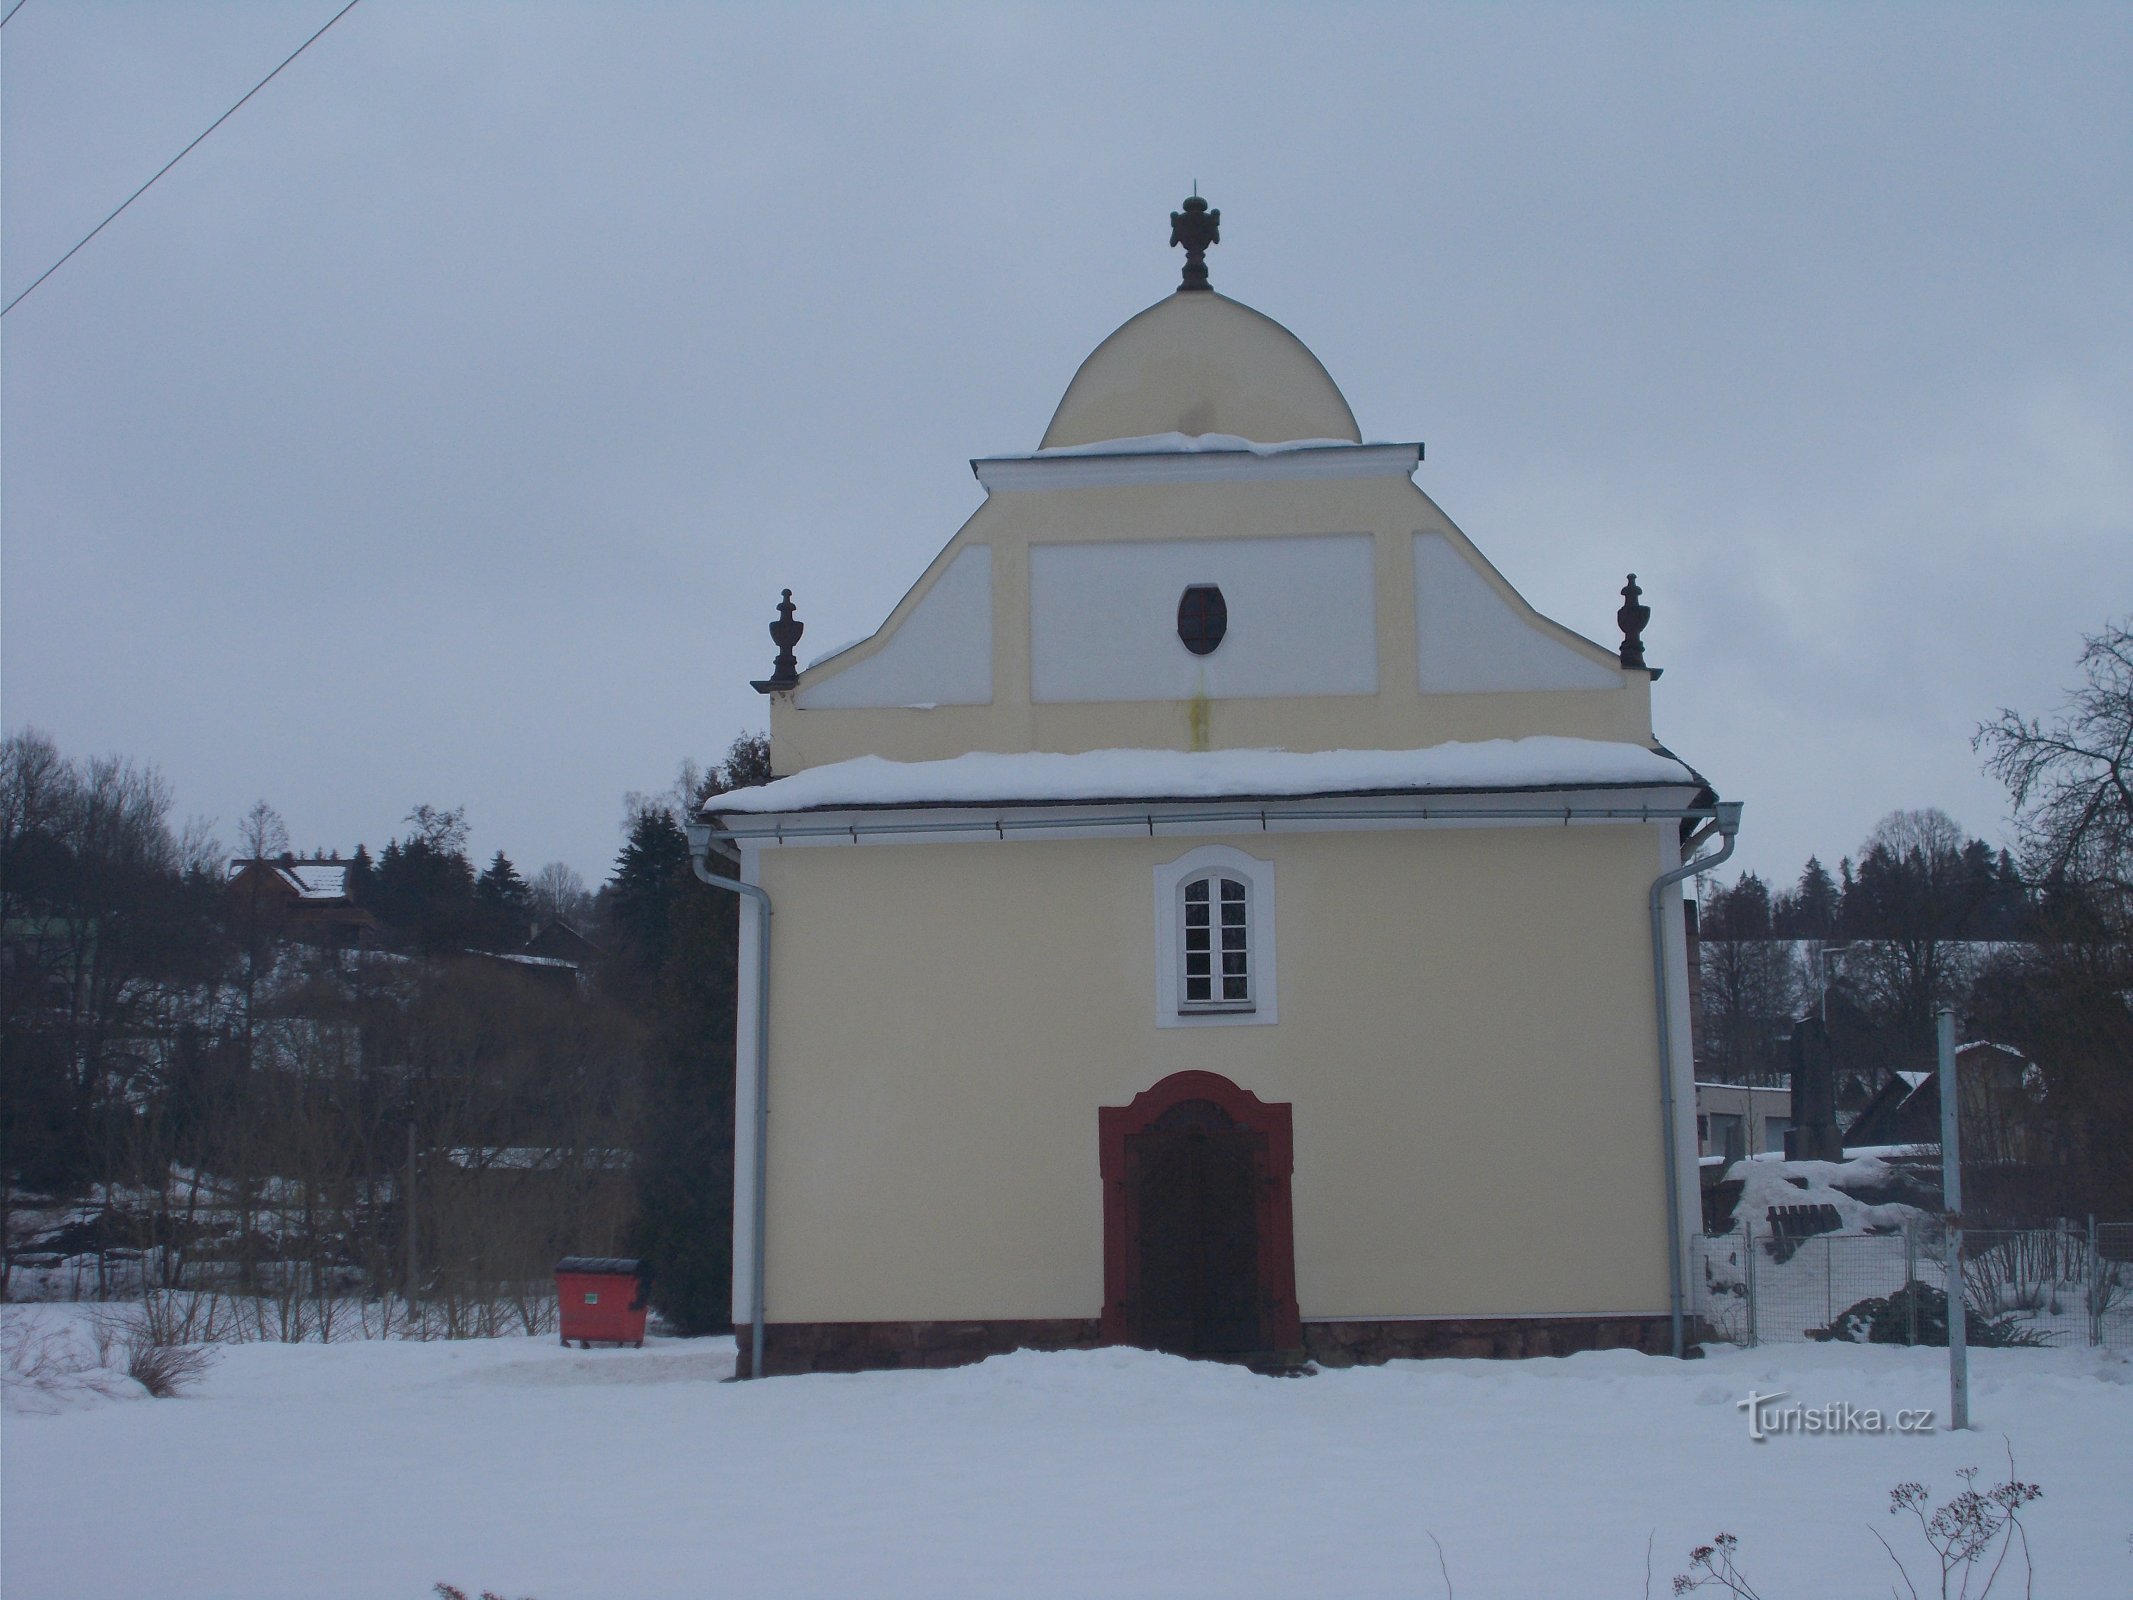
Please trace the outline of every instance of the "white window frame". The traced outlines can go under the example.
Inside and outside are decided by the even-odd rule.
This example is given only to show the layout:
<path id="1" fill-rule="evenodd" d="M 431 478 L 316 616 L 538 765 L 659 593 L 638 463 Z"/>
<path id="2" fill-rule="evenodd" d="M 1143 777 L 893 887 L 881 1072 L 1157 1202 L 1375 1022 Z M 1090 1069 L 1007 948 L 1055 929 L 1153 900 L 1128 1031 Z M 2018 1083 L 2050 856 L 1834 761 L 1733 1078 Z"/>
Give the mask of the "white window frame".
<path id="1" fill-rule="evenodd" d="M 1154 869 L 1156 1025 L 1162 1027 L 1266 1025 L 1278 1022 L 1278 1000 L 1274 864 L 1228 846 L 1204 845 Z M 1187 1003 L 1183 998 L 1184 946 L 1183 894 L 1186 883 L 1212 874 L 1238 880 L 1246 884 L 1247 938 L 1250 1000 L 1247 1007 L 1234 1002 Z"/>

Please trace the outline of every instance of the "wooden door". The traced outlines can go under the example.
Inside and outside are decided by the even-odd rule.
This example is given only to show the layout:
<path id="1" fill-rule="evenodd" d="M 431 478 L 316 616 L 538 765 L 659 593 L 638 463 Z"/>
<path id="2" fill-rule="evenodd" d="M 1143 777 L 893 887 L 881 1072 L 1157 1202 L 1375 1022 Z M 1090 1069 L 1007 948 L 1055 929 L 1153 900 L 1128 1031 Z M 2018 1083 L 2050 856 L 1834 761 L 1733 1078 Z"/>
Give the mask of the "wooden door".
<path id="1" fill-rule="evenodd" d="M 1241 1128 L 1211 1100 L 1187 1100 L 1167 1110 L 1148 1130 L 1126 1136 L 1126 1158 L 1136 1223 L 1135 1344 L 1183 1354 L 1241 1354 L 1269 1349 L 1258 1265 L 1258 1195 L 1266 1165 L 1266 1135 Z"/>
<path id="2" fill-rule="evenodd" d="M 1098 1108 L 1100 1170 L 1103 1187 L 1105 1297 L 1100 1321 L 1104 1340 L 1191 1354 L 1230 1355 L 1295 1350 L 1302 1340 L 1295 1289 L 1290 1178 L 1294 1162 L 1290 1106 L 1263 1102 L 1216 1073 L 1188 1071 L 1171 1075 L 1135 1097 L 1130 1105 Z"/>

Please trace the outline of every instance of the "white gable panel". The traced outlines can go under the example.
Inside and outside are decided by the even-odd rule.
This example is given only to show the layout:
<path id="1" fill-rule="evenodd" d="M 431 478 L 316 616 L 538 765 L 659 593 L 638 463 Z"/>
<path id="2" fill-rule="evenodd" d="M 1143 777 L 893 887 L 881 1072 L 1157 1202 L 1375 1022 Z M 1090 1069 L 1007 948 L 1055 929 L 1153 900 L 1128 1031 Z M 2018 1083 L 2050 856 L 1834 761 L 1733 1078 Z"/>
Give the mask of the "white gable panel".
<path id="1" fill-rule="evenodd" d="M 1031 698 L 1040 703 L 1124 701 L 1371 694 L 1378 686 L 1373 541 L 1367 534 L 1275 538 L 1150 541 L 1036 545 L 1031 549 Z M 1177 608 L 1186 586 L 1211 583 L 1221 588 L 1228 613 L 1227 633 L 1213 653 L 1195 657 L 1178 638 Z"/>
<path id="2" fill-rule="evenodd" d="M 990 545 L 970 545 L 960 552 L 879 650 L 821 682 L 805 685 L 795 694 L 801 708 L 873 708 L 989 704 L 992 699 L 993 628 Z"/>
<path id="3" fill-rule="evenodd" d="M 1417 533 L 1414 548 L 1419 684 L 1424 693 L 1601 689 L 1620 688 L 1621 673 L 1546 632 L 1509 600 L 1441 533 Z"/>

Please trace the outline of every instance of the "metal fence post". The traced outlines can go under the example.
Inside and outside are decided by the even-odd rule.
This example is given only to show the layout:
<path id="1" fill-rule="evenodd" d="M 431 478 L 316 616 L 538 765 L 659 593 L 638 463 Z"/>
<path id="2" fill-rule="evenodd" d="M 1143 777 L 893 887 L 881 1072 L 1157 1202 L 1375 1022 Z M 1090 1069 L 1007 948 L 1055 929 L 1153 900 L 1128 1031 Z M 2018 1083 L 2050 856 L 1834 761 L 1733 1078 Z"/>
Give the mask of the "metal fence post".
<path id="1" fill-rule="evenodd" d="M 1963 1243 L 1960 1159 L 1960 1090 L 1955 1053 L 1953 1009 L 1943 1005 L 1936 1016 L 1944 1206 L 1946 1214 L 1948 1341 L 1950 1369 L 1950 1427 L 1956 1431 L 1969 1429 L 1967 1366 L 1967 1312 L 1962 1269 Z"/>
<path id="2" fill-rule="evenodd" d="M 2096 1218 L 2091 1212 L 2087 1219 L 2089 1342 L 2091 1346 L 2100 1345 L 2102 1338 L 2102 1272 Z"/>
<path id="3" fill-rule="evenodd" d="M 1746 1304 L 1746 1345 L 1752 1349 L 1758 1342 L 1757 1303 L 1757 1287 L 1755 1245 L 1752 1220 L 1743 1219 L 1743 1270 Z"/>
<path id="4" fill-rule="evenodd" d="M 1917 1342 L 1917 1305 L 1919 1296 L 1917 1280 L 1916 1241 L 1913 1221 L 1907 1217 L 1902 1228 L 1904 1255 L 1904 1293 L 1907 1313 L 1906 1320 L 1907 1327 L 1906 1346 L 1915 1346 Z"/>

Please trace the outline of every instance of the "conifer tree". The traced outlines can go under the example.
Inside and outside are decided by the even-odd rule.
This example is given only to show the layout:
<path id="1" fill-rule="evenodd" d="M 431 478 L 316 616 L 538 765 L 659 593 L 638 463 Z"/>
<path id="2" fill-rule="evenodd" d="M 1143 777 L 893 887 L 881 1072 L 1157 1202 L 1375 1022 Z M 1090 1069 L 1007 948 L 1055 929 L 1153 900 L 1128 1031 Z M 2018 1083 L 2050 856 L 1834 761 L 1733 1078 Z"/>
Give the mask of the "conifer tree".
<path id="1" fill-rule="evenodd" d="M 1836 932 L 1839 904 L 1839 890 L 1836 882 L 1817 858 L 1811 855 L 1802 871 L 1795 893 L 1797 926 L 1793 931 L 1800 937 L 1828 939 Z"/>
<path id="2" fill-rule="evenodd" d="M 720 1331 L 731 1325 L 732 1199 L 734 1141 L 734 1040 L 739 912 L 734 896 L 704 888 L 692 879 L 685 835 L 664 806 L 639 806 L 608 894 L 611 935 L 643 961 L 656 943 L 660 953 L 656 980 L 647 985 L 648 1007 L 658 1020 L 648 1056 L 645 1133 L 635 1165 L 639 1206 L 635 1247 L 654 1267 L 653 1302 L 667 1322 L 688 1333 Z M 685 784 L 681 802 L 692 808 L 714 794 L 770 781 L 768 740 L 760 735 L 742 735 L 732 743 L 723 762 Z"/>
<path id="3" fill-rule="evenodd" d="M 367 905 L 374 885 L 376 866 L 364 844 L 359 842 L 354 853 L 347 862 L 345 876 L 345 891 L 353 904 Z"/>
<path id="4" fill-rule="evenodd" d="M 475 884 L 474 900 L 482 925 L 482 934 L 487 942 L 501 946 L 517 945 L 528 936 L 533 892 L 504 852 L 499 850 Z"/>

